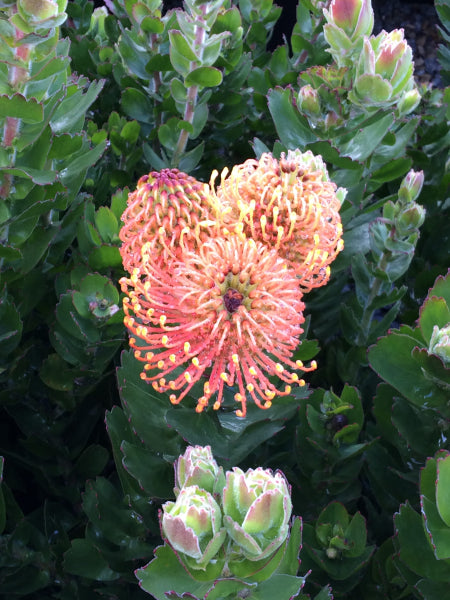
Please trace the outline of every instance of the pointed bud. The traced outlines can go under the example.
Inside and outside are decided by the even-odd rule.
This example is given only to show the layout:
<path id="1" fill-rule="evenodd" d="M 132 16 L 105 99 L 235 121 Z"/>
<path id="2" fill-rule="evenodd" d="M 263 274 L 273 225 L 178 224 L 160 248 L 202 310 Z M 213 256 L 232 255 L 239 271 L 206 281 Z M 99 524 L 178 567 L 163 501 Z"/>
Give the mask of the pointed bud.
<path id="1" fill-rule="evenodd" d="M 428 351 L 430 354 L 434 354 L 440 357 L 443 361 L 445 365 L 450 365 L 450 324 L 449 324 L 441 329 L 436 325 L 433 328 L 432 336 L 431 337 Z"/>
<path id="2" fill-rule="evenodd" d="M 423 171 L 418 171 L 410 170 L 401 183 L 398 194 L 400 200 L 406 203 L 409 203 L 415 201 L 421 192 L 424 181 L 424 175 Z"/>
<path id="3" fill-rule="evenodd" d="M 313 88 L 310 84 L 308 84 L 300 88 L 298 95 L 297 101 L 299 110 L 303 112 L 309 116 L 319 116 L 321 111 L 320 104 L 320 99 L 317 90 Z"/>
<path id="4" fill-rule="evenodd" d="M 403 94 L 403 95 L 397 106 L 399 116 L 403 116 L 408 114 L 412 112 L 418 105 L 420 103 L 421 97 L 420 93 L 417 88 L 415 88 Z"/>
<path id="5" fill-rule="evenodd" d="M 360 37 L 371 35 L 374 24 L 374 14 L 370 0 L 332 0 L 329 10 L 323 11 L 328 23 L 333 23 L 338 27 L 345 32 L 348 37 L 353 41 Z"/>

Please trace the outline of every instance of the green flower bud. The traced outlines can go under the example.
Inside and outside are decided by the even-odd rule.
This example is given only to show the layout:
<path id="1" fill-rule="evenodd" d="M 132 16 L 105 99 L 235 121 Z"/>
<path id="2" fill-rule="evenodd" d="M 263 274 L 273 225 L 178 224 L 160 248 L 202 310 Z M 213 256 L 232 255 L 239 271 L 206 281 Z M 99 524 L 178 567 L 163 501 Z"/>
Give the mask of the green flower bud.
<path id="1" fill-rule="evenodd" d="M 425 209 L 420 205 L 414 202 L 404 208 L 399 214 L 395 220 L 396 226 L 400 234 L 405 234 L 410 233 L 421 227 L 425 219 Z"/>
<path id="2" fill-rule="evenodd" d="M 260 467 L 254 470 L 250 469 L 245 473 L 237 467 L 226 473 L 226 486 L 223 491 L 224 524 L 229 535 L 238 547 L 245 558 L 255 561 L 270 557 L 281 545 L 287 537 L 292 509 L 289 486 L 282 472 L 273 473 Z"/>
<path id="3" fill-rule="evenodd" d="M 324 25 L 324 35 L 326 40 L 330 47 L 329 51 L 339 66 L 347 64 L 351 67 L 352 57 L 359 55 L 363 37 L 371 35 L 374 24 L 374 15 L 370 0 L 332 0 L 329 10 L 324 9 L 323 11 L 327 24 Z"/>
<path id="4" fill-rule="evenodd" d="M 67 5 L 67 0 L 17 0 L 17 14 L 13 15 L 10 20 L 17 27 L 25 33 L 38 32 L 44 32 L 59 26 L 66 20 L 67 16 L 64 11 Z"/>
<path id="5" fill-rule="evenodd" d="M 175 502 L 167 502 L 162 506 L 161 528 L 164 536 L 175 551 L 182 553 L 181 559 L 185 562 L 188 567 L 198 570 L 204 570 L 208 564 L 217 554 L 223 544 L 227 533 L 222 526 L 222 514 L 219 506 L 211 494 L 197 486 L 190 486 L 182 489 Z"/>
<path id="6" fill-rule="evenodd" d="M 356 75 L 353 88 L 349 94 L 349 99 L 355 104 L 367 107 L 388 107 L 401 102 L 401 110 L 406 110 L 412 106 L 412 102 L 417 100 L 417 94 L 407 95 L 414 87 L 412 51 L 404 38 L 403 29 L 388 32 L 383 31 L 377 36 L 365 37 L 362 51 L 356 69 Z"/>
<path id="7" fill-rule="evenodd" d="M 213 493 L 215 484 L 222 472 L 213 457 L 210 446 L 189 446 L 183 455 L 179 457 L 175 464 L 176 492 L 185 487 L 196 485 L 203 490 Z"/>
<path id="8" fill-rule="evenodd" d="M 399 190 L 398 195 L 400 200 L 404 203 L 409 203 L 414 201 L 417 199 L 421 192 L 424 180 L 424 175 L 423 171 L 418 171 L 410 170 L 402 181 Z"/>
<path id="9" fill-rule="evenodd" d="M 299 110 L 305 113 L 309 116 L 315 117 L 320 115 L 321 111 L 320 104 L 320 99 L 317 90 L 313 88 L 310 84 L 308 84 L 300 88 L 298 95 L 297 101 Z"/>
<path id="10" fill-rule="evenodd" d="M 431 354 L 435 354 L 441 358 L 445 365 L 450 365 L 450 323 L 444 327 L 440 329 L 437 325 L 434 325 L 432 335 L 430 341 L 428 352 Z"/>
<path id="11" fill-rule="evenodd" d="M 397 105 L 399 116 L 403 116 L 410 113 L 417 107 L 421 100 L 421 96 L 417 88 L 415 88 L 403 94 L 403 95 Z"/>

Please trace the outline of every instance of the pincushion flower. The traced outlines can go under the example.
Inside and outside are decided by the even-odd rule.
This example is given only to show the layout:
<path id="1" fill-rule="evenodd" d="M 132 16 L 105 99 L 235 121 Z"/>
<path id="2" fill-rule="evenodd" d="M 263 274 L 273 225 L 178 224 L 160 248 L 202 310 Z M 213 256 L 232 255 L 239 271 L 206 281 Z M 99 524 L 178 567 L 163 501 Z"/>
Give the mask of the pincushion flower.
<path id="1" fill-rule="evenodd" d="M 213 203 L 214 199 L 209 193 L 209 186 L 176 169 L 164 169 L 159 172 L 154 171 L 140 178 L 135 191 L 129 194 L 127 207 L 122 216 L 123 226 L 120 232 L 122 246 L 120 250 L 124 267 L 130 273 L 141 264 L 141 248 L 147 243 L 153 243 L 153 260 L 166 260 L 170 256 L 177 256 L 180 252 L 180 241 L 182 237 L 185 245 L 194 245 L 213 233 L 217 211 Z"/>
<path id="2" fill-rule="evenodd" d="M 218 409 L 223 401 L 224 385 L 237 386 L 235 399 L 242 406 L 235 414 L 245 417 L 248 394 L 259 408 L 269 408 L 275 395 L 289 395 L 293 383 L 304 385 L 295 370 L 311 370 L 316 368 L 314 360 L 309 368 L 290 358 L 298 345 L 304 319 L 302 296 L 295 273 L 275 251 L 252 239 L 230 236 L 209 239 L 194 251 L 186 249 L 180 259 L 172 261 L 170 270 L 152 260 L 153 248 L 150 243 L 143 249 L 141 269 L 136 269 L 130 279 L 121 279 L 122 289 L 128 296 L 124 299 L 125 324 L 130 333 L 130 346 L 135 349 L 135 357 L 145 363 L 141 378 L 152 383 L 157 391 L 170 392 L 170 401 L 176 405 L 203 378 L 203 392 L 198 399 L 197 412 L 201 412 L 215 394 L 214 408 Z M 270 379 L 273 374 L 286 383 L 285 389 L 278 389 Z"/>
<path id="3" fill-rule="evenodd" d="M 259 160 L 250 159 L 232 169 L 230 174 L 226 168 L 222 173 L 216 193 L 219 203 L 226 207 L 225 222 L 230 230 L 239 235 L 261 242 L 278 253 L 296 273 L 300 287 L 305 292 L 327 283 L 330 275 L 330 264 L 343 248 L 342 231 L 339 209 L 346 193 L 345 189 L 336 190 L 337 186 L 329 180 L 327 170 L 321 157 L 295 150 L 281 155 L 280 161 L 268 153 L 264 153 Z M 213 172 L 211 183 L 212 188 L 218 172 Z"/>

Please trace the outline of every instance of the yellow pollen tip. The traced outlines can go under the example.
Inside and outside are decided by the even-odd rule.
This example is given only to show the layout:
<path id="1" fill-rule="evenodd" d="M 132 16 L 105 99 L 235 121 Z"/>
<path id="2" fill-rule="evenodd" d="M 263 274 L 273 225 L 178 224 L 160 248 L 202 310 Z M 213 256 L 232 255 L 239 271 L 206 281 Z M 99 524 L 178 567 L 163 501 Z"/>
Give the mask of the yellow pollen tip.
<path id="1" fill-rule="evenodd" d="M 135 350 L 134 355 L 134 357 L 138 359 L 139 357 L 140 359 L 141 353 L 139 350 Z"/>
<path id="2" fill-rule="evenodd" d="M 311 369 L 317 369 L 317 363 L 314 359 L 311 363 Z"/>
<path id="3" fill-rule="evenodd" d="M 287 385 L 286 387 L 285 385 L 285 392 L 286 394 L 290 394 L 292 390 L 291 386 Z"/>
<path id="4" fill-rule="evenodd" d="M 245 415 L 243 411 L 239 409 L 236 412 L 236 416 L 239 417 L 244 417 Z"/>
<path id="5" fill-rule="evenodd" d="M 167 318 L 166 315 L 162 314 L 159 318 L 160 325 L 164 328 Z"/>
<path id="6" fill-rule="evenodd" d="M 301 369 L 301 367 L 302 369 L 304 365 L 302 361 L 301 360 L 297 360 L 296 363 L 297 367 Z"/>
<path id="7" fill-rule="evenodd" d="M 256 376 L 257 374 L 257 373 L 256 369 L 252 366 L 249 368 L 249 372 L 252 376 Z"/>
<path id="8" fill-rule="evenodd" d="M 187 382 L 190 383 L 192 380 L 191 376 L 189 372 L 184 372 L 184 377 Z"/>
<path id="9" fill-rule="evenodd" d="M 173 363 L 177 362 L 176 361 L 176 357 L 175 354 L 171 354 L 169 357 L 169 361 Z"/>
<path id="10" fill-rule="evenodd" d="M 167 335 L 163 335 L 161 339 L 161 343 L 163 346 L 167 346 L 169 339 Z"/>
<path id="11" fill-rule="evenodd" d="M 300 387 L 304 387 L 306 384 L 305 380 L 304 379 L 300 379 L 299 382 L 298 381 Z"/>
<path id="12" fill-rule="evenodd" d="M 204 385 L 204 392 L 206 395 L 210 395 L 211 393 L 210 386 L 209 382 L 205 382 Z"/>
<path id="13" fill-rule="evenodd" d="M 236 365 L 239 363 L 239 358 L 237 354 L 233 354 L 231 358 L 232 358 L 233 363 Z"/>
<path id="14" fill-rule="evenodd" d="M 175 394 L 171 394 L 169 397 L 169 399 L 172 404 L 176 404 L 177 399 Z"/>
<path id="15" fill-rule="evenodd" d="M 164 367 L 164 362 L 163 360 L 159 360 L 157 364 L 158 369 L 162 370 Z"/>
<path id="16" fill-rule="evenodd" d="M 284 367 L 279 363 L 277 363 L 275 368 L 278 373 L 283 373 L 284 369 Z"/>
<path id="17" fill-rule="evenodd" d="M 185 342 L 184 345 L 184 351 L 187 355 L 190 351 L 191 346 L 189 342 Z"/>
<path id="18" fill-rule="evenodd" d="M 236 401 L 241 402 L 242 402 L 243 398 L 243 397 L 240 393 L 236 393 L 234 397 Z"/>
<path id="19" fill-rule="evenodd" d="M 213 406 L 214 411 L 215 410 L 218 410 L 220 408 L 221 404 L 219 401 L 216 401 Z"/>
<path id="20" fill-rule="evenodd" d="M 272 402 L 270 401 L 266 401 L 264 404 L 264 409 L 268 409 L 272 406 Z"/>
<path id="21" fill-rule="evenodd" d="M 164 236 L 165 235 L 165 231 L 164 227 L 161 226 L 158 230 L 158 233 L 160 236 Z"/>
<path id="22" fill-rule="evenodd" d="M 317 246 L 319 244 L 320 240 L 320 237 L 317 233 L 313 235 L 314 244 Z"/>
<path id="23" fill-rule="evenodd" d="M 221 374 L 220 372 L 220 377 L 224 382 L 228 383 L 228 377 L 227 373 L 223 372 Z"/>
<path id="24" fill-rule="evenodd" d="M 294 372 L 291 376 L 293 382 L 297 382 L 299 378 L 297 374 L 295 373 Z"/>
<path id="25" fill-rule="evenodd" d="M 254 390 L 254 385 L 250 383 L 248 384 L 247 384 L 246 388 L 249 392 L 253 392 Z"/>
<path id="26" fill-rule="evenodd" d="M 268 389 L 266 389 L 265 392 L 265 394 L 270 400 L 274 398 L 276 394 L 272 391 Z"/>
<path id="27" fill-rule="evenodd" d="M 192 363 L 195 367 L 199 367 L 199 361 L 197 357 L 195 357 L 192 359 Z"/>
<path id="28" fill-rule="evenodd" d="M 147 371 L 151 370 L 151 368 L 152 368 L 150 364 L 145 364 L 144 366 L 144 370 Z"/>

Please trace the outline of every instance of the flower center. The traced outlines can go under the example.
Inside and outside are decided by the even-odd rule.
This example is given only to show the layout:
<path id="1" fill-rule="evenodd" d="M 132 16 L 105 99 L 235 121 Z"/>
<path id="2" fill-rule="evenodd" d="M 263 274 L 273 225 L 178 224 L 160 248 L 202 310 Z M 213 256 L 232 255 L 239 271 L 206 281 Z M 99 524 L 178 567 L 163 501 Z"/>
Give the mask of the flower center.
<path id="1" fill-rule="evenodd" d="M 223 302 L 228 313 L 232 314 L 237 311 L 239 307 L 243 302 L 244 297 L 242 293 L 233 288 L 228 288 L 223 297 Z"/>

